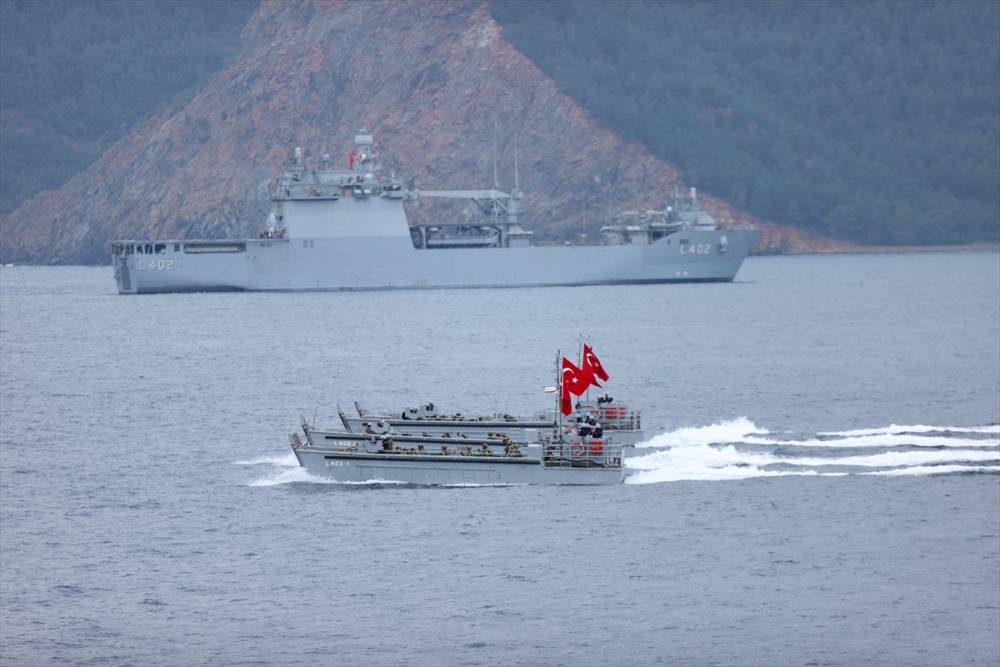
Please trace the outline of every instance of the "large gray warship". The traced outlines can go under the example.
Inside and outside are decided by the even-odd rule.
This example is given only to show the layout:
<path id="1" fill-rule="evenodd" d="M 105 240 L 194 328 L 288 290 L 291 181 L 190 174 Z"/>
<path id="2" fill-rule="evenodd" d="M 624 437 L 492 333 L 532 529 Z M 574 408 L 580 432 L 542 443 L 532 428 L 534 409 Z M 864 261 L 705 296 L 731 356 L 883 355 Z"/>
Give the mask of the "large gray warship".
<path id="1" fill-rule="evenodd" d="M 602 229 L 602 245 L 581 246 L 535 246 L 520 224 L 522 194 L 517 184 L 509 194 L 496 189 L 431 191 L 407 190 L 396 175 L 380 176 L 372 136 L 363 129 L 356 139 L 348 169 L 334 169 L 325 154 L 319 169 L 306 169 L 300 148 L 295 149 L 291 167 L 279 177 L 265 229 L 256 238 L 232 240 L 121 240 L 111 242 L 113 271 L 119 293 L 225 291 L 342 290 L 493 287 L 732 281 L 757 236 L 754 229 L 720 229 L 698 203 L 695 191 L 660 210 L 627 213 Z M 403 201 L 420 197 L 472 200 L 483 213 L 481 224 L 455 223 L 408 225 Z"/>

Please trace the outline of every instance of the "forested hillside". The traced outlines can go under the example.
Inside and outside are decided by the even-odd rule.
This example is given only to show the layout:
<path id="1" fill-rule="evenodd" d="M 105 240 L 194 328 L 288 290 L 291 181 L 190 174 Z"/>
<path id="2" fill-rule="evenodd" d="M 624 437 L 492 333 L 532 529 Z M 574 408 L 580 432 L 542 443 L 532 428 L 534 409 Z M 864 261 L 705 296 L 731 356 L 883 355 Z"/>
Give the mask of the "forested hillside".
<path id="1" fill-rule="evenodd" d="M 0 212 L 9 212 L 40 190 L 55 188 L 96 159 L 114 141 L 145 116 L 160 111 L 165 104 L 192 91 L 233 54 L 241 30 L 258 3 L 244 0 L 214 0 L 210 2 L 107 0 L 41 1 L 1 0 L 0 11 Z"/>
<path id="2" fill-rule="evenodd" d="M 1000 218 L 1000 4 L 994 0 L 847 2 L 750 1 L 660 2 L 492 0 L 490 9 L 513 44 L 606 127 L 645 144 L 659 157 L 680 167 L 684 180 L 760 218 L 839 239 L 872 243 L 952 243 L 999 238 Z M 170 108 L 177 109 L 236 53 L 240 32 L 258 6 L 257 0 L 78 0 L 71 2 L 0 0 L 0 214 L 10 213 L 42 189 L 56 189 L 144 119 Z M 337 14 L 352 4 L 289 4 L 289 10 L 309 15 L 319 7 Z M 189 118 L 195 141 L 206 141 L 212 130 L 205 118 Z M 413 71 L 420 57 L 413 56 L 398 65 Z M 337 50 L 353 43 L 343 37 L 328 47 Z"/>
<path id="3" fill-rule="evenodd" d="M 639 140 L 681 168 L 686 180 L 764 219 L 844 239 L 878 243 L 951 243 L 997 238 L 1000 221 L 1000 4 L 993 0 L 873 2 L 726 1 L 700 2 L 540 2 L 497 0 L 491 5 L 494 16 L 505 26 L 506 37 L 606 125 Z"/>

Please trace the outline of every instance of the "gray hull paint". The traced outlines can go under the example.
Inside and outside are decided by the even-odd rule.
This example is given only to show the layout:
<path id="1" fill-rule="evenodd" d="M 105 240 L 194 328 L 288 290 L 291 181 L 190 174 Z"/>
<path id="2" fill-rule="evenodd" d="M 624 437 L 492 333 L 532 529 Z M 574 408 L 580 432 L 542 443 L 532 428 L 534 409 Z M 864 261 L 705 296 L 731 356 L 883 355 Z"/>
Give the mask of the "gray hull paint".
<path id="1" fill-rule="evenodd" d="M 681 282 L 732 281 L 756 238 L 756 230 L 692 230 L 679 232 L 647 245 L 571 246 L 538 246 L 511 248 L 415 249 L 408 236 L 340 238 L 245 240 L 245 252 L 209 253 L 186 253 L 183 241 L 160 241 L 167 247 L 159 254 L 114 257 L 116 282 L 120 293 L 157 293 L 161 292 L 346 290 L 552 286 Z M 687 254 L 687 248 L 710 249 L 702 254 Z"/>
<path id="2" fill-rule="evenodd" d="M 528 423 L 506 422 L 399 420 L 394 419 L 387 422 L 393 431 L 403 434 L 419 435 L 426 434 L 437 436 L 448 433 L 455 437 L 456 442 L 462 443 L 461 433 L 474 438 L 479 435 L 502 434 L 518 442 L 525 442 L 540 436 L 553 436 L 556 429 L 551 422 L 532 422 Z M 605 427 L 605 434 L 614 438 L 615 442 L 624 446 L 633 445 L 644 440 L 643 431 L 613 429 Z M 355 433 L 363 433 L 366 425 L 372 424 L 378 421 L 379 417 L 345 417 L 343 419 L 345 428 Z M 310 433 L 321 434 L 322 430 L 315 430 Z"/>
<path id="3" fill-rule="evenodd" d="M 323 449 L 300 448 L 293 450 L 300 464 L 311 474 L 344 482 L 394 482 L 410 484 L 443 485 L 478 484 L 535 484 L 590 485 L 620 484 L 624 479 L 624 467 L 600 468 L 545 467 L 538 459 L 507 460 L 467 457 L 464 461 L 456 457 L 436 457 L 428 456 L 364 457 Z"/>
<path id="4" fill-rule="evenodd" d="M 289 443 L 300 465 L 311 474 L 346 482 L 378 481 L 438 485 L 469 484 L 570 484 L 585 485 L 621 483 L 624 479 L 621 447 L 609 439 L 580 438 L 569 441 L 546 439 L 530 444 L 516 445 L 502 439 L 484 438 L 478 446 L 466 445 L 450 438 L 410 437 L 394 434 L 355 434 L 348 431 L 332 432 L 315 431 L 303 422 L 304 442 L 297 432 L 289 433 Z"/>

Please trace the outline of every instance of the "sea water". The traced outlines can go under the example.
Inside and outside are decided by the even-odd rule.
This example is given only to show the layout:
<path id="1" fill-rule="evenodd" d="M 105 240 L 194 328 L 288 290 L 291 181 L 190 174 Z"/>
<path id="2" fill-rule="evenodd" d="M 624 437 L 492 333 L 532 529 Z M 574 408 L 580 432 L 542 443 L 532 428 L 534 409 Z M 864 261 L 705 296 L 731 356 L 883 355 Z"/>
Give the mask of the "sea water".
<path id="1" fill-rule="evenodd" d="M 110 268 L 2 268 L 0 282 L 0 665 L 154 665 L 998 665 L 1000 649 L 1000 254 L 989 252 L 750 258 L 733 284 L 343 293 L 116 295 Z M 642 409 L 648 439 L 629 456 L 626 484 L 613 487 L 417 487 L 391 483 L 335 484 L 298 469 L 286 443 L 300 416 L 335 426 L 337 407 L 399 408 L 432 401 L 445 411 L 530 413 L 551 408 L 557 351 L 574 358 L 585 335 L 612 376 L 605 389 L 619 402 Z"/>

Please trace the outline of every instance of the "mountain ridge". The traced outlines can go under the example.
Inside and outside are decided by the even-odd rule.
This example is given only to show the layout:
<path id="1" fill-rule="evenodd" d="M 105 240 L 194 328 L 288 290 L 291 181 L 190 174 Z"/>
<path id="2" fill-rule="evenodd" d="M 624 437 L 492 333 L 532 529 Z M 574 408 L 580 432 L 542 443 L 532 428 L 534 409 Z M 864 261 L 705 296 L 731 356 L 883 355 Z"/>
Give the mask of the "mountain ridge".
<path id="1" fill-rule="evenodd" d="M 384 152 L 384 163 L 427 190 L 490 186 L 495 136 L 504 183 L 511 183 L 511 157 L 516 140 L 528 208 L 525 226 L 551 242 L 573 242 L 582 228 L 592 237 L 608 216 L 623 209 L 655 207 L 680 178 L 675 166 L 599 124 L 506 40 L 485 2 L 369 3 L 309 0 L 299 4 L 264 1 L 242 30 L 240 53 L 181 106 L 164 108 L 137 126 L 60 189 L 35 196 L 3 220 L 0 248 L 4 263 L 106 263 L 108 241 L 114 238 L 210 238 L 252 236 L 267 216 L 269 184 L 284 165 L 293 145 L 305 146 L 312 157 L 328 151 L 335 161 L 344 161 L 351 137 L 363 126 L 373 131 Z M 768 224 L 705 194 L 704 205 L 726 226 L 757 225 L 762 231 L 759 252 L 835 249 L 843 245 L 813 238 L 797 230 Z M 409 212 L 417 220 L 437 214 L 436 209 L 422 206 Z"/>
<path id="2" fill-rule="evenodd" d="M 666 3 L 493 0 L 491 7 L 513 44 L 605 125 L 678 165 L 693 182 L 756 216 L 831 237 L 869 244 L 952 244 L 1000 238 L 1000 4 L 990 0 L 956 2 L 888 0 L 878 2 L 718 0 Z"/>

